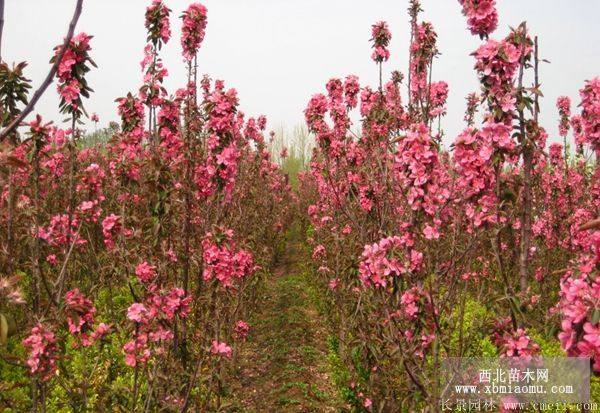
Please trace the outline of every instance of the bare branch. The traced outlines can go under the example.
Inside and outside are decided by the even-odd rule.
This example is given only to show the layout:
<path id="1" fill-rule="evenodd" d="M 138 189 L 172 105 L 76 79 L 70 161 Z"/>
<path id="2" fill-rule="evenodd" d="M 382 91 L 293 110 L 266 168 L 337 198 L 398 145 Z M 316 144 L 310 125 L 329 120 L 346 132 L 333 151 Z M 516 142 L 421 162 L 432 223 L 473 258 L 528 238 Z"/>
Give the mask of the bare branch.
<path id="1" fill-rule="evenodd" d="M 18 127 L 25 118 L 31 113 L 38 101 L 52 82 L 68 46 L 74 34 L 75 28 L 82 11 L 83 0 L 77 0 L 77 2 L 74 13 L 69 26 L 67 35 L 51 69 L 42 84 L 34 94 L 31 100 L 18 117 L 13 120 L 0 134 L 0 143 Z"/>
<path id="2" fill-rule="evenodd" d="M 600 228 L 600 218 L 598 218 L 588 222 L 580 227 L 580 231 L 583 231 L 591 229 Z"/>

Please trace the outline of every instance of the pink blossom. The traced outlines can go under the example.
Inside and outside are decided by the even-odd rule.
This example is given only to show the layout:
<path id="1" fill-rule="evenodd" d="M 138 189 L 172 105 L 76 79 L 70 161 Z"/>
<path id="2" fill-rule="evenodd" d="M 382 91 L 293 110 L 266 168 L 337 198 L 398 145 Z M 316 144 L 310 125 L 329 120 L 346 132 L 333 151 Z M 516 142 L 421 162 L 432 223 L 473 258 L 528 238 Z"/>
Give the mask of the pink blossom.
<path id="1" fill-rule="evenodd" d="M 427 22 L 423 22 L 413 27 L 413 41 L 410 47 L 411 57 L 409 70 L 411 75 L 409 89 L 414 99 L 423 98 L 427 97 L 422 95 L 426 92 L 428 69 L 431 60 L 437 53 L 437 35 L 431 23 Z"/>
<path id="2" fill-rule="evenodd" d="M 539 347 L 529 336 L 524 329 L 520 328 L 513 332 L 505 332 L 498 342 L 502 357 L 528 357 L 536 355 L 539 351 Z"/>
<path id="3" fill-rule="evenodd" d="M 386 287 L 389 281 L 390 277 L 399 276 L 420 270 L 422 261 L 422 254 L 417 251 L 412 249 L 412 237 L 409 235 L 403 237 L 395 236 L 382 239 L 378 242 L 370 245 L 365 245 L 362 255 L 362 259 L 359 265 L 359 276 L 364 286 L 372 285 L 376 287 Z"/>
<path id="4" fill-rule="evenodd" d="M 203 277 L 206 281 L 214 279 L 218 280 L 224 287 L 233 287 L 234 281 L 244 278 L 253 274 L 256 268 L 254 265 L 252 254 L 245 250 L 237 249 L 236 245 L 232 238 L 233 234 L 231 230 L 225 233 L 225 239 L 218 244 L 213 241 L 213 235 L 209 233 L 203 242 L 204 253 L 203 251 L 204 266 Z"/>
<path id="5" fill-rule="evenodd" d="M 81 113 L 81 108 L 82 104 L 81 97 L 88 95 L 91 90 L 84 79 L 83 74 L 89 70 L 87 63 L 94 64 L 89 55 L 91 48 L 89 44 L 92 37 L 84 33 L 79 33 L 71 39 L 63 55 L 56 74 L 58 80 L 57 85 L 57 89 L 61 98 L 60 108 L 61 112 L 71 114 L 78 117 Z M 57 58 L 64 45 L 55 46 L 52 62 Z"/>
<path id="6" fill-rule="evenodd" d="M 160 47 L 163 43 L 167 43 L 169 40 L 171 35 L 169 19 L 170 12 L 171 10 L 164 4 L 162 0 L 153 0 L 151 5 L 147 8 L 145 16 L 145 26 L 148 32 L 148 39 L 156 46 Z"/>
<path id="7" fill-rule="evenodd" d="M 87 346 L 91 344 L 91 341 L 89 337 L 89 332 L 93 329 L 94 317 L 96 310 L 92 302 L 87 298 L 77 289 L 69 290 L 65 295 L 65 310 L 67 313 L 67 320 L 69 328 L 69 332 L 72 334 L 78 335 L 83 345 Z"/>
<path id="8" fill-rule="evenodd" d="M 390 54 L 389 50 L 382 46 L 376 46 L 373 52 L 371 57 L 374 61 L 379 62 L 383 62 L 388 60 L 390 56 Z"/>
<path id="9" fill-rule="evenodd" d="M 48 381 L 54 376 L 57 370 L 58 348 L 56 342 L 56 338 L 53 332 L 40 323 L 33 327 L 28 337 L 23 340 L 23 344 L 29 351 L 27 362 L 31 374 L 38 375 L 42 381 Z"/>
<path id="10" fill-rule="evenodd" d="M 110 326 L 104 323 L 100 323 L 91 335 L 92 340 L 96 341 L 101 340 L 110 332 L 111 328 Z"/>
<path id="11" fill-rule="evenodd" d="M 215 355 L 222 356 L 226 358 L 231 358 L 232 354 L 232 348 L 225 343 L 224 342 L 220 342 L 216 340 L 213 340 L 212 344 L 211 349 L 210 351 Z"/>
<path id="12" fill-rule="evenodd" d="M 446 108 L 445 106 L 447 99 L 449 91 L 448 84 L 442 80 L 438 82 L 432 82 L 429 87 L 430 92 L 429 105 L 430 105 L 429 110 L 431 116 L 438 116 L 446 114 Z"/>
<path id="13" fill-rule="evenodd" d="M 207 21 L 207 10 L 205 6 L 199 3 L 192 3 L 182 15 L 183 22 L 182 31 L 181 43 L 183 50 L 183 55 L 187 61 L 191 61 L 196 54 L 204 38 Z"/>
<path id="14" fill-rule="evenodd" d="M 580 90 L 581 101 L 580 106 L 582 107 L 581 118 L 581 123 L 585 142 L 589 144 L 594 151 L 600 154 L 600 77 L 595 77 L 585 83 L 585 87 Z"/>
<path id="15" fill-rule="evenodd" d="M 560 136 L 566 136 L 570 128 L 571 106 L 571 101 L 569 97 L 565 96 L 560 96 L 557 100 L 556 105 L 558 109 L 560 117 L 559 132 Z"/>
<path id="16" fill-rule="evenodd" d="M 127 315 L 128 319 L 137 323 L 144 323 L 147 321 L 148 311 L 144 305 L 140 303 L 134 303 L 128 308 Z"/>
<path id="17" fill-rule="evenodd" d="M 339 284 L 340 280 L 338 278 L 334 278 L 329 281 L 328 286 L 331 291 L 335 291 L 337 288 Z"/>
<path id="18" fill-rule="evenodd" d="M 459 0 L 459 2 L 463 7 L 462 12 L 467 17 L 469 29 L 473 35 L 478 35 L 483 38 L 486 37 L 496 29 L 498 22 L 498 14 L 496 9 L 495 0 Z"/>
<path id="19" fill-rule="evenodd" d="M 162 306 L 162 310 L 168 320 L 172 319 L 176 315 L 182 318 L 186 318 L 189 313 L 189 306 L 192 299 L 190 296 L 186 295 L 183 289 L 179 288 L 172 288 L 168 294 L 164 298 L 164 302 Z"/>
<path id="20" fill-rule="evenodd" d="M 242 320 L 238 320 L 235 325 L 235 329 L 234 329 L 236 337 L 240 338 L 241 339 L 245 339 L 248 335 L 250 327 L 249 326 L 246 322 Z"/>
<path id="21" fill-rule="evenodd" d="M 141 363 L 142 364 L 147 362 L 151 356 L 151 351 L 148 345 L 148 334 L 139 334 L 135 339 L 131 340 L 124 344 L 123 348 L 125 355 L 125 362 L 128 366 L 133 367 Z"/>
<path id="22" fill-rule="evenodd" d="M 435 227 L 430 225 L 426 225 L 423 231 L 425 238 L 430 239 L 439 239 L 440 235 L 439 230 Z"/>
<path id="23" fill-rule="evenodd" d="M 387 48 L 391 39 L 391 34 L 389 30 L 387 22 L 382 21 L 377 23 L 372 26 L 372 36 L 371 40 L 373 43 L 373 50 L 372 59 L 376 62 L 380 63 L 389 59 L 390 54 Z"/>
<path id="24" fill-rule="evenodd" d="M 135 273 L 141 282 L 147 283 L 153 280 L 156 276 L 156 267 L 151 265 L 144 261 L 136 266 Z"/>

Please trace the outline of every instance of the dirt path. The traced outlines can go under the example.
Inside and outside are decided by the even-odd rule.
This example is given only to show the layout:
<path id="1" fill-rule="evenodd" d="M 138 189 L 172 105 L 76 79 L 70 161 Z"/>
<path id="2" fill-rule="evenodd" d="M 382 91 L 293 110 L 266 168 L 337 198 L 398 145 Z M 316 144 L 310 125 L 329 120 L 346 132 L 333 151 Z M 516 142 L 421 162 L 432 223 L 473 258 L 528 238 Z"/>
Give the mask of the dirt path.
<path id="1" fill-rule="evenodd" d="M 305 259 L 300 244 L 293 240 L 288 243 L 286 254 L 273 271 L 273 278 L 265 284 L 263 294 L 264 300 L 251 320 L 251 334 L 239 357 L 236 381 L 231 388 L 229 412 L 339 412 L 336 392 L 329 376 L 327 356 L 327 336 L 324 320 L 318 310 L 318 296 L 302 264 Z"/>

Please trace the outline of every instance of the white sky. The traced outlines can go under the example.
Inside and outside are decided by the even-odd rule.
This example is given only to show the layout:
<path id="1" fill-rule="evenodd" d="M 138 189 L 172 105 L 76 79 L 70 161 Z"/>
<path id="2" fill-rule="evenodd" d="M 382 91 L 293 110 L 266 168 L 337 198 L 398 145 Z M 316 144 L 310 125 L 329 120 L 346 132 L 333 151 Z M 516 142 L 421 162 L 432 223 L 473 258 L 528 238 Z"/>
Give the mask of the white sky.
<path id="1" fill-rule="evenodd" d="M 385 65 L 386 73 L 396 68 L 406 74 L 409 31 L 407 12 L 408 0 L 203 0 L 209 11 L 207 34 L 199 55 L 200 71 L 225 80 L 226 86 L 238 88 L 243 111 L 248 115 L 267 114 L 270 128 L 291 127 L 304 122 L 303 111 L 311 95 L 323 91 L 328 78 L 357 74 L 363 85 L 377 83 L 377 68 L 370 58 L 370 25 L 379 20 L 387 20 L 392 31 L 391 60 Z M 540 37 L 540 56 L 552 62 L 541 67 L 542 90 L 544 95 L 541 120 L 553 138 L 557 133 L 557 116 L 554 104 L 559 95 L 570 95 L 576 105 L 579 101 L 578 92 L 585 80 L 600 74 L 600 53 L 598 19 L 600 15 L 600 0 L 498 0 L 499 28 L 493 37 L 505 37 L 509 27 L 526 20 L 531 31 Z M 102 125 L 118 119 L 114 99 L 138 88 L 141 81 L 140 62 L 145 41 L 144 12 L 150 0 L 86 0 L 77 30 L 94 35 L 92 55 L 99 67 L 90 73 L 88 79 L 95 92 L 85 105 L 89 112 L 98 112 Z M 424 11 L 422 18 L 432 22 L 439 36 L 438 45 L 442 55 L 434 64 L 433 79 L 448 81 L 450 88 L 448 114 L 442 122 L 449 141 L 463 129 L 464 97 L 478 87 L 471 54 L 481 42 L 469 33 L 458 0 L 422 0 Z M 75 0 L 6 0 L 5 21 L 2 55 L 7 62 L 29 61 L 26 73 L 38 86 L 47 72 L 52 49 L 65 34 Z M 166 0 L 172 11 L 173 38 L 163 50 L 163 59 L 171 75 L 166 84 L 172 93 L 185 83 L 185 69 L 180 56 L 178 15 L 190 4 L 190 0 Z M 57 111 L 58 98 L 53 84 L 37 106 L 37 111 L 47 118 L 60 122 L 62 118 Z"/>

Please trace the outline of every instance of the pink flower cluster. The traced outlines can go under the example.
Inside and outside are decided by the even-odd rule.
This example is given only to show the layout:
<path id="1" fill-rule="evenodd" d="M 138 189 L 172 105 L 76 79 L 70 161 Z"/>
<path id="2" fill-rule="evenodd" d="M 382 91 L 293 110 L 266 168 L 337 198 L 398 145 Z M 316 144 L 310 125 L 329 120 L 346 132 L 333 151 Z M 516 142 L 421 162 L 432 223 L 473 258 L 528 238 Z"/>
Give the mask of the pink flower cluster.
<path id="1" fill-rule="evenodd" d="M 242 279 L 253 274 L 256 269 L 254 264 L 252 255 L 249 251 L 242 249 L 238 249 L 233 239 L 233 230 L 226 230 L 221 235 L 209 233 L 203 241 L 203 257 L 204 263 L 203 278 L 207 281 L 215 279 L 223 286 L 227 288 L 233 287 L 235 281 Z"/>
<path id="2" fill-rule="evenodd" d="M 389 30 L 387 22 L 382 21 L 377 23 L 372 26 L 372 36 L 371 41 L 373 42 L 373 46 L 374 51 L 371 57 L 375 62 L 380 63 L 388 60 L 390 55 L 388 48 L 391 37 L 391 33 Z"/>
<path id="3" fill-rule="evenodd" d="M 88 332 L 93 329 L 94 317 L 96 310 L 92 302 L 87 298 L 77 289 L 69 290 L 65 295 L 65 309 L 67 316 L 67 321 L 70 333 L 78 336 L 81 340 L 83 346 L 88 346 L 92 344 Z"/>
<path id="4" fill-rule="evenodd" d="M 139 334 L 135 339 L 131 340 L 124 344 L 123 349 L 125 356 L 125 364 L 131 367 L 135 367 L 137 365 L 146 363 L 151 357 L 152 353 L 148 345 L 148 334 Z M 163 337 L 165 340 L 169 340 L 173 337 L 167 332 Z"/>
<path id="5" fill-rule="evenodd" d="M 192 61 L 196 55 L 199 48 L 204 38 L 207 21 L 207 10 L 205 6 L 200 3 L 192 3 L 182 15 L 183 23 L 182 30 L 181 43 L 183 50 L 183 56 L 188 61 Z"/>
<path id="6" fill-rule="evenodd" d="M 444 81 L 439 81 L 435 82 L 432 82 L 429 87 L 430 94 L 429 101 L 429 115 L 434 116 L 446 115 L 446 109 L 445 105 L 447 100 L 449 91 L 448 84 Z"/>
<path id="7" fill-rule="evenodd" d="M 319 136 L 327 132 L 329 128 L 324 118 L 329 108 L 329 103 L 327 97 L 322 94 L 314 94 L 311 98 L 304 112 L 306 121 L 311 131 L 315 133 Z"/>
<path id="8" fill-rule="evenodd" d="M 360 92 L 360 87 L 359 78 L 354 75 L 348 75 L 345 79 L 343 84 L 344 94 L 344 100 L 347 108 L 352 109 L 356 107 L 358 103 L 358 96 Z"/>
<path id="9" fill-rule="evenodd" d="M 581 102 L 580 105 L 582 108 L 581 119 L 585 140 L 597 154 L 600 154 L 600 77 L 595 77 L 585 83 L 584 87 L 580 91 Z"/>
<path id="10" fill-rule="evenodd" d="M 462 12 L 467 18 L 468 27 L 473 35 L 478 35 L 482 38 L 489 36 L 497 27 L 498 21 L 498 14 L 496 8 L 495 0 L 459 0 L 459 2 L 463 7 Z"/>
<path id="11" fill-rule="evenodd" d="M 78 193 L 80 193 L 85 200 L 80 203 L 77 209 L 79 218 L 88 222 L 97 222 L 102 213 L 101 203 L 105 200 L 102 190 L 104 180 L 106 176 L 104 169 L 100 167 L 97 163 L 92 163 L 84 169 L 75 188 Z"/>
<path id="12" fill-rule="evenodd" d="M 29 336 L 23 340 L 23 346 L 29 350 L 27 362 L 31 374 L 38 375 L 42 381 L 48 381 L 54 376 L 57 370 L 58 350 L 57 341 L 53 332 L 45 327 L 42 323 L 38 323 L 31 331 Z"/>
<path id="13" fill-rule="evenodd" d="M 116 142 L 110 146 L 111 154 L 113 158 L 110 162 L 110 168 L 112 175 L 135 181 L 139 180 L 140 173 L 137 160 L 142 151 L 141 143 L 145 135 L 144 122 L 145 115 L 143 102 L 129 93 L 127 96 L 117 99 L 118 105 L 118 112 L 121 118 L 122 132 Z"/>
<path id="14" fill-rule="evenodd" d="M 494 192 L 495 182 L 494 170 L 492 164 L 492 157 L 494 153 L 493 143 L 489 139 L 489 134 L 482 135 L 477 129 L 467 128 L 456 138 L 453 155 L 457 171 L 460 177 L 458 184 L 461 193 L 467 202 L 466 213 L 476 228 L 487 222 L 496 222 L 495 208 L 496 204 L 496 197 Z"/>
<path id="15" fill-rule="evenodd" d="M 359 266 L 359 276 L 361 281 L 364 286 L 371 286 L 385 288 L 393 277 L 398 277 L 410 273 L 414 273 L 419 271 L 422 265 L 423 259 L 423 254 L 412 248 L 414 244 L 411 234 L 407 233 L 402 236 L 395 236 L 384 238 L 376 243 L 369 245 L 365 245 Z"/>
<path id="16" fill-rule="evenodd" d="M 208 141 L 209 155 L 205 163 L 198 166 L 195 172 L 195 181 L 201 197 L 208 197 L 218 190 L 223 189 L 227 199 L 231 195 L 235 182 L 238 170 L 238 166 L 241 155 L 238 145 L 241 137 L 240 128 L 240 120 L 237 116 L 238 97 L 236 89 L 230 89 L 225 92 L 222 82 L 216 81 L 215 90 L 207 95 L 207 109 L 209 117 L 207 123 L 210 133 Z"/>
<path id="17" fill-rule="evenodd" d="M 168 291 L 162 291 L 154 284 L 147 288 L 148 294 L 144 303 L 134 303 L 127 309 L 127 318 L 136 324 L 135 338 L 124 344 L 125 363 L 133 368 L 139 363 L 146 363 L 153 354 L 160 355 L 165 352 L 164 344 L 174 338 L 173 331 L 169 327 L 169 323 L 176 317 L 187 318 L 191 299 L 181 288 L 172 288 Z"/>
<path id="18" fill-rule="evenodd" d="M 600 312 L 600 280 L 597 276 L 594 280 L 585 277 L 577 278 L 571 276 L 561 282 L 560 300 L 558 308 L 563 317 L 559 339 L 564 350 L 572 357 L 588 357 L 592 360 L 594 371 L 600 372 L 600 322 L 593 319 L 595 313 Z M 598 239 L 600 239 L 600 231 L 598 231 Z"/>
<path id="19" fill-rule="evenodd" d="M 160 142 L 160 147 L 162 151 L 162 158 L 169 163 L 176 163 L 181 161 L 183 157 L 183 143 L 180 132 L 180 102 L 162 99 L 160 109 L 157 115 L 157 123 Z"/>
<path id="20" fill-rule="evenodd" d="M 226 343 L 217 341 L 218 340 L 213 340 L 210 351 L 214 355 L 223 357 L 227 358 L 231 358 L 232 354 L 232 348 L 228 345 Z"/>
<path id="21" fill-rule="evenodd" d="M 411 94 L 415 99 L 428 97 L 425 93 L 427 88 L 428 67 L 430 66 L 432 58 L 437 54 L 437 35 L 431 23 L 427 22 L 423 22 L 413 27 L 413 41 L 410 48 L 411 55 L 410 66 L 410 90 Z"/>
<path id="22" fill-rule="evenodd" d="M 144 261 L 136 266 L 135 273 L 138 278 L 142 283 L 146 284 L 151 282 L 155 279 L 156 275 L 156 267 L 151 265 Z"/>
<path id="23" fill-rule="evenodd" d="M 158 56 L 158 52 L 151 45 L 147 45 L 144 50 L 145 58 L 141 63 L 142 65 L 142 70 L 145 70 L 144 77 L 144 83 L 139 90 L 139 97 L 147 106 L 152 107 L 160 106 L 167 95 L 167 91 L 163 85 L 165 78 L 168 77 L 168 71 L 163 65 L 162 61 Z"/>
<path id="24" fill-rule="evenodd" d="M 64 246 L 74 241 L 78 245 L 86 244 L 86 240 L 78 236 L 77 231 L 79 224 L 78 219 L 72 219 L 69 226 L 69 214 L 59 214 L 52 217 L 47 227 L 38 229 L 37 236 L 46 242 L 50 245 L 55 247 Z"/>
<path id="25" fill-rule="evenodd" d="M 481 99 L 478 93 L 473 92 L 468 94 L 466 98 L 467 103 L 467 107 L 465 111 L 465 115 L 463 119 L 467 124 L 468 126 L 472 126 L 474 123 L 474 117 L 477 112 L 477 108 L 479 104 Z"/>
<path id="26" fill-rule="evenodd" d="M 559 132 L 560 136 L 565 137 L 568 132 L 570 127 L 571 105 L 571 101 L 569 97 L 565 96 L 560 96 L 557 100 L 556 105 L 558 109 L 560 118 L 559 128 Z"/>
<path id="27" fill-rule="evenodd" d="M 104 242 L 106 246 L 109 250 L 114 248 L 115 244 L 115 239 L 117 235 L 121 234 L 126 237 L 130 236 L 132 234 L 132 230 L 123 228 L 122 220 L 120 216 L 111 213 L 111 214 L 104 218 L 102 222 L 102 231 L 104 238 Z"/>
<path id="28" fill-rule="evenodd" d="M 503 335 L 496 339 L 496 344 L 500 350 L 501 357 L 518 357 L 523 358 L 535 356 L 539 353 L 539 345 L 533 341 L 523 328 L 519 328 L 515 331 L 506 331 Z"/>
<path id="29" fill-rule="evenodd" d="M 148 34 L 148 41 L 159 48 L 162 46 L 162 43 L 167 43 L 171 36 L 169 17 L 171 10 L 164 4 L 162 0 L 153 0 L 152 4 L 147 8 L 145 16 L 145 24 Z"/>
<path id="30" fill-rule="evenodd" d="M 479 73 L 481 82 L 484 88 L 485 96 L 493 102 L 495 107 L 500 109 L 506 113 L 511 112 L 514 108 L 513 85 L 514 77 L 518 68 L 521 54 L 518 48 L 507 40 L 500 42 L 490 39 L 476 50 L 475 55 L 476 61 L 475 68 Z"/>
<path id="31" fill-rule="evenodd" d="M 62 112 L 77 115 L 80 113 L 82 103 L 81 98 L 82 95 L 87 97 L 90 91 L 83 75 L 88 71 L 87 62 L 91 60 L 89 56 L 89 52 L 91 48 L 89 44 L 92 37 L 84 33 L 80 33 L 72 38 L 61 60 L 56 74 L 58 81 L 57 89 L 60 95 L 61 99 L 60 107 Z M 51 61 L 54 61 L 62 49 L 62 45 L 55 47 L 55 55 Z"/>
<path id="32" fill-rule="evenodd" d="M 406 319 L 410 320 L 414 320 L 417 316 L 420 310 L 420 306 L 424 294 L 419 287 L 415 286 L 410 289 L 405 291 L 402 295 L 400 301 L 402 305 L 402 313 Z"/>
<path id="33" fill-rule="evenodd" d="M 140 141 L 143 133 L 144 125 L 144 116 L 145 118 L 144 108 L 142 102 L 134 97 L 130 92 L 127 96 L 117 99 L 118 107 L 118 112 L 121 118 L 121 123 L 123 132 L 130 133 L 138 132 L 136 134 Z"/>
<path id="34" fill-rule="evenodd" d="M 236 337 L 240 339 L 244 339 L 248 336 L 250 328 L 248 324 L 244 321 L 242 320 L 238 320 L 235 325 L 235 329 L 234 330 Z"/>
<path id="35" fill-rule="evenodd" d="M 447 186 L 448 176 L 445 167 L 440 162 L 435 144 L 429 135 L 429 129 L 423 124 L 416 124 L 412 129 L 399 143 L 394 156 L 394 172 L 399 188 L 407 191 L 407 202 L 413 210 L 424 210 L 430 217 L 434 215 L 450 196 Z"/>

